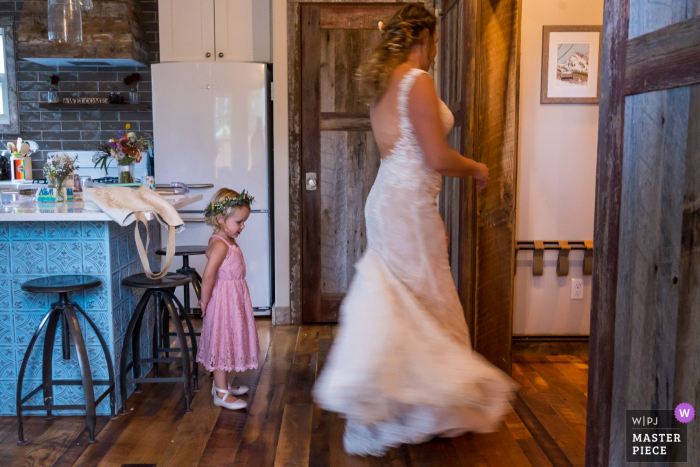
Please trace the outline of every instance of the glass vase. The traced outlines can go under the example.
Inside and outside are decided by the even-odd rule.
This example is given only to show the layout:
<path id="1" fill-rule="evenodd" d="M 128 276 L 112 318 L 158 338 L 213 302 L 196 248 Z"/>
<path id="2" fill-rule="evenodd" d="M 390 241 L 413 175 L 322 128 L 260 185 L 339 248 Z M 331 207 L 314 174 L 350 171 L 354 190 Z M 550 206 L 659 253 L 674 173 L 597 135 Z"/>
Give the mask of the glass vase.
<path id="1" fill-rule="evenodd" d="M 138 90 L 139 89 L 135 88 L 130 91 L 129 96 L 129 103 L 132 104 L 137 104 L 139 103 Z"/>
<path id="2" fill-rule="evenodd" d="M 134 174 L 135 165 L 136 164 L 132 163 L 128 165 L 119 165 L 119 184 L 129 184 L 134 183 L 133 173 Z"/>
<path id="3" fill-rule="evenodd" d="M 50 103 L 58 103 L 59 101 L 59 94 L 57 90 L 55 89 L 50 89 L 47 94 L 47 101 Z"/>
<path id="4" fill-rule="evenodd" d="M 66 201 L 64 189 L 65 182 L 65 178 L 53 177 L 49 177 L 49 186 L 54 189 L 56 201 L 58 203 L 64 202 Z"/>
<path id="5" fill-rule="evenodd" d="M 82 42 L 82 3 L 78 0 L 48 0 L 48 37 L 49 41 L 57 43 L 75 43 Z"/>

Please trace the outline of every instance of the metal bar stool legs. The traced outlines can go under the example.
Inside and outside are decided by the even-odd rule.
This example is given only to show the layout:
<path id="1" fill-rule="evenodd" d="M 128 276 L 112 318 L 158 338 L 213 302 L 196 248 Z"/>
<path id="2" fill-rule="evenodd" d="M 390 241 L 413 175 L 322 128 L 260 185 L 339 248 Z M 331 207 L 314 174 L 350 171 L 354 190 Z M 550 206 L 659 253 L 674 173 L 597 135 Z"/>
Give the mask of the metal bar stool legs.
<path id="1" fill-rule="evenodd" d="M 186 316 L 183 310 L 175 306 L 174 296 L 170 290 L 175 283 L 177 286 L 189 283 L 190 278 L 177 274 L 170 273 L 160 280 L 147 279 L 144 274 L 130 276 L 122 281 L 125 286 L 147 289 L 139 302 L 129 323 L 123 346 L 120 367 L 120 390 L 122 401 L 121 412 L 126 413 L 127 386 L 130 382 L 136 384 L 136 390 L 140 391 L 140 384 L 145 383 L 170 382 L 183 382 L 187 412 L 191 412 L 192 386 L 190 379 L 198 374 L 196 366 L 196 337 L 191 324 L 187 318 L 188 334 L 184 331 L 180 317 Z M 151 358 L 140 358 L 140 343 L 141 329 L 150 299 L 154 301 L 155 314 Z M 172 363 L 181 361 L 183 373 L 181 377 L 160 377 L 158 363 Z M 169 331 L 163 332 L 162 327 L 167 325 L 166 316 L 172 321 L 181 348 L 171 348 L 168 341 L 166 346 L 163 337 L 169 339 Z M 141 375 L 141 363 L 154 363 L 154 377 L 146 378 Z M 133 368 L 134 378 L 128 378 L 128 371 Z M 170 357 L 169 353 L 180 353 L 179 357 Z M 191 349 L 187 342 L 188 335 L 193 344 Z M 128 362 L 130 349 L 132 354 L 132 362 Z M 198 383 L 195 378 L 194 385 L 198 389 Z M 192 371 L 190 364 L 195 364 Z M 159 356 L 166 353 L 166 357 Z M 192 350 L 192 358 L 189 357 Z"/>
<path id="2" fill-rule="evenodd" d="M 193 392 L 199 392 L 199 367 L 196 360 L 198 349 L 198 344 L 196 338 L 197 334 L 194 329 L 194 327 L 189 316 L 185 311 L 179 314 L 180 318 L 184 319 L 186 325 L 188 329 L 188 333 L 191 337 L 191 346 L 193 366 Z M 175 302 L 178 310 L 184 310 L 183 306 L 174 294 L 173 294 L 168 297 Z M 166 340 L 169 348 L 169 336 L 177 334 L 168 332 Z"/>
<path id="3" fill-rule="evenodd" d="M 59 293 L 59 300 L 53 304 L 32 337 L 23 358 L 18 377 L 16 399 L 19 444 L 27 444 L 23 431 L 22 412 L 32 410 L 46 410 L 48 419 L 52 418 L 54 410 L 73 410 L 84 409 L 90 444 L 95 442 L 96 408 L 108 395 L 110 399 L 111 417 L 115 418 L 115 389 L 114 372 L 108 346 L 93 320 L 76 304 L 69 300 L 67 292 L 91 289 L 100 285 L 100 280 L 89 276 L 51 276 L 26 282 L 22 287 L 25 291 L 32 293 Z M 53 380 L 53 351 L 59 319 L 62 324 L 63 357 L 70 359 L 69 334 L 75 346 L 77 360 L 81 376 L 81 380 Z M 108 381 L 99 381 L 93 380 L 86 348 L 76 311 L 82 314 L 100 341 L 107 365 L 108 373 Z M 23 384 L 30 356 L 39 337 L 46 328 L 46 333 L 43 350 L 42 371 L 42 383 L 23 397 Z M 84 394 L 84 405 L 55 405 L 53 386 L 69 386 L 82 386 Z M 45 404 L 28 406 L 24 404 L 42 390 Z M 96 400 L 94 389 L 98 385 L 108 386 L 107 390 Z"/>

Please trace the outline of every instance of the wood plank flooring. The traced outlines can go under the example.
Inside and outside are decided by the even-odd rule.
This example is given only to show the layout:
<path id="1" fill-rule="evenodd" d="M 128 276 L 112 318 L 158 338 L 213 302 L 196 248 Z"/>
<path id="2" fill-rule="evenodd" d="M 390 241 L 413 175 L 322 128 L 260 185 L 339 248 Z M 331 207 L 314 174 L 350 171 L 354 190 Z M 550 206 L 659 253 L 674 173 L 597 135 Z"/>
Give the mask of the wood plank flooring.
<path id="1" fill-rule="evenodd" d="M 510 412 L 497 433 L 471 434 L 451 439 L 437 439 L 425 444 L 395 448 L 382 458 L 346 456 L 342 444 L 344 421 L 335 414 L 321 410 L 313 404 L 312 391 L 315 380 L 324 363 L 337 329 L 330 325 L 272 327 L 270 320 L 258 320 L 258 332 L 261 344 L 260 368 L 239 374 L 233 383 L 250 387 L 248 411 L 229 411 L 213 406 L 210 394 L 212 381 L 207 372 L 200 369 L 200 391 L 194 399 L 191 413 L 186 413 L 181 383 L 145 385 L 142 393 L 132 395 L 128 401 L 129 413 L 111 421 L 106 417 L 98 417 L 97 443 L 89 445 L 83 417 L 58 417 L 51 421 L 40 417 L 25 417 L 25 432 L 30 444 L 17 446 L 15 417 L 0 417 L 0 463 L 4 466 L 98 466 L 123 467 L 170 466 L 321 467 L 378 467 L 382 466 L 441 467 L 552 467 L 584 465 L 585 426 L 588 364 L 586 356 L 514 356 L 513 377 L 521 386 Z M 175 363 L 170 371 L 178 373 Z"/>

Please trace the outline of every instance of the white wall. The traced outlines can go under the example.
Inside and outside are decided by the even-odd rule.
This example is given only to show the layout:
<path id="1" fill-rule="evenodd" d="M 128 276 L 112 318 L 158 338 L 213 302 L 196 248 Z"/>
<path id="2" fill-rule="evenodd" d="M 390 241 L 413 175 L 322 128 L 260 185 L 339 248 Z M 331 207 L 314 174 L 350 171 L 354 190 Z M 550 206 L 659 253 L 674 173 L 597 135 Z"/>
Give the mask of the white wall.
<path id="1" fill-rule="evenodd" d="M 274 121 L 274 171 L 275 271 L 275 307 L 290 307 L 289 224 L 289 167 L 288 134 L 287 29 L 287 0 L 273 0 L 272 23 L 274 97 L 273 105 Z"/>
<path id="2" fill-rule="evenodd" d="M 540 96 L 542 53 L 542 30 L 544 25 L 602 25 L 604 0 L 522 0 L 521 70 L 517 218 L 517 239 L 521 241 L 542 240 L 593 240 L 598 120 L 598 105 L 582 105 L 540 104 Z M 571 252 L 570 277 L 556 277 L 556 251 L 545 252 L 545 267 L 543 277 L 532 277 L 532 252 L 518 253 L 514 308 L 514 334 L 583 334 L 589 334 L 590 304 L 590 277 L 582 276 L 582 253 Z M 584 300 L 570 301 L 570 279 L 584 277 Z"/>

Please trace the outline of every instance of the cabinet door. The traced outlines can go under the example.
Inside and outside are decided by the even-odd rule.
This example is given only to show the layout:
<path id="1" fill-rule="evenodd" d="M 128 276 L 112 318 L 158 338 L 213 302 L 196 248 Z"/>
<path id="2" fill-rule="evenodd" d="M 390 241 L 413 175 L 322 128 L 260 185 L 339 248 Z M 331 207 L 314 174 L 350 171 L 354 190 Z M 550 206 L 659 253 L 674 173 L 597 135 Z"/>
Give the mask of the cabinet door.
<path id="1" fill-rule="evenodd" d="M 185 61 L 215 61 L 214 25 L 214 0 L 159 0 L 160 62 Z"/>
<path id="2" fill-rule="evenodd" d="M 215 0 L 216 61 L 271 62 L 271 0 Z"/>

